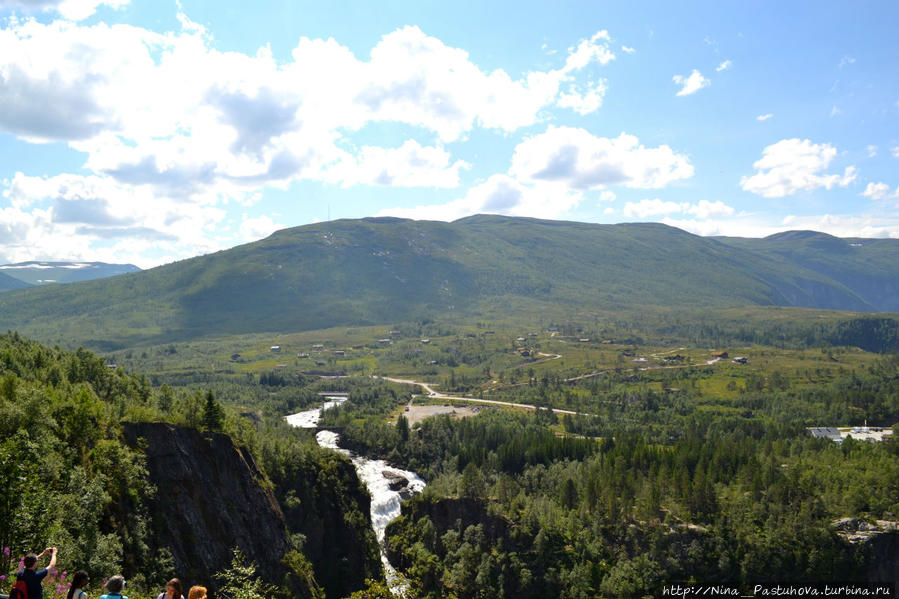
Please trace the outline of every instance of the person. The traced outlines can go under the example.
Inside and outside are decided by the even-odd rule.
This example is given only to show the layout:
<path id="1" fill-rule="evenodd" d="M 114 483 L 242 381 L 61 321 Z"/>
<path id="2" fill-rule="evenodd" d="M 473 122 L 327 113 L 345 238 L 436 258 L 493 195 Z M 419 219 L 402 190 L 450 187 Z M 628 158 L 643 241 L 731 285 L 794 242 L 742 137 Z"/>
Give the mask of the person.
<path id="1" fill-rule="evenodd" d="M 52 547 L 46 549 L 37 555 L 30 553 L 26 555 L 23 561 L 24 568 L 19 571 L 16 575 L 17 579 L 20 578 L 25 581 L 29 599 L 43 599 L 43 590 L 41 582 L 56 565 L 57 557 L 57 547 Z M 48 553 L 52 556 L 46 568 L 40 570 L 36 570 L 39 559 Z"/>
<path id="2" fill-rule="evenodd" d="M 157 599 L 184 599 L 182 592 L 182 584 L 178 578 L 174 578 L 166 583 L 166 588 L 165 592 L 160 594 Z"/>
<path id="3" fill-rule="evenodd" d="M 84 590 L 89 581 L 88 575 L 84 570 L 79 570 L 74 574 L 66 599 L 86 599 L 87 596 Z"/>
<path id="4" fill-rule="evenodd" d="M 189 592 L 188 599 L 207 599 L 207 588 L 200 586 L 193 586 Z"/>
<path id="5" fill-rule="evenodd" d="M 107 581 L 106 586 L 108 593 L 101 596 L 101 599 L 128 599 L 127 597 L 122 595 L 121 592 L 125 585 L 125 580 L 123 576 L 119 575 L 115 575 Z"/>

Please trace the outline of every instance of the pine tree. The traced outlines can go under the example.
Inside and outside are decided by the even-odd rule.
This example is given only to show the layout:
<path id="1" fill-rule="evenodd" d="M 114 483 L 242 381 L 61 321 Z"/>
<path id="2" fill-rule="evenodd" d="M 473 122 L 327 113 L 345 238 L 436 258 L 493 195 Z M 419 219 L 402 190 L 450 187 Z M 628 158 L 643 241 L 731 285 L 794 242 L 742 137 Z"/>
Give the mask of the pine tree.
<path id="1" fill-rule="evenodd" d="M 214 394 L 211 390 L 206 393 L 206 402 L 203 415 L 203 424 L 206 429 L 212 431 L 221 431 L 224 420 L 224 411 L 220 403 L 215 400 Z"/>
<path id="2" fill-rule="evenodd" d="M 402 413 L 397 420 L 397 429 L 401 442 L 404 443 L 408 440 L 410 432 L 408 419 Z"/>

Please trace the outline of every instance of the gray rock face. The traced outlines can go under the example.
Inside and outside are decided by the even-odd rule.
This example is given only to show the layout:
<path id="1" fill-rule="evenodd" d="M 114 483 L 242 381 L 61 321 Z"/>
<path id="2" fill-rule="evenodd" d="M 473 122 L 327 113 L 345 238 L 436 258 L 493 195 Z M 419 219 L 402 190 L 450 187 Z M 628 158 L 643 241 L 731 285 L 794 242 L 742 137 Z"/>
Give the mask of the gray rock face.
<path id="1" fill-rule="evenodd" d="M 863 559 L 866 563 L 865 572 L 865 580 L 872 583 L 883 582 L 891 582 L 899 585 L 899 522 L 893 521 L 878 520 L 873 524 L 863 519 L 848 517 L 832 521 L 831 525 L 838 536 L 845 540 L 863 555 Z"/>
<path id="2" fill-rule="evenodd" d="M 404 477 L 393 471 L 383 469 L 382 474 L 388 482 L 390 490 L 395 491 L 399 491 L 408 485 L 409 481 Z"/>
<path id="3" fill-rule="evenodd" d="M 281 571 L 280 559 L 291 547 L 281 511 L 272 493 L 260 485 L 263 476 L 249 452 L 236 447 L 227 435 L 215 433 L 207 433 L 163 423 L 125 423 L 124 432 L 127 444 L 144 449 L 151 480 L 158 490 L 149 506 L 155 541 L 171 551 L 177 575 L 188 585 L 197 584 L 213 588 L 218 586 L 213 574 L 230 567 L 232 547 L 239 547 L 246 557 L 257 564 L 259 574 L 271 582 L 277 582 Z"/>

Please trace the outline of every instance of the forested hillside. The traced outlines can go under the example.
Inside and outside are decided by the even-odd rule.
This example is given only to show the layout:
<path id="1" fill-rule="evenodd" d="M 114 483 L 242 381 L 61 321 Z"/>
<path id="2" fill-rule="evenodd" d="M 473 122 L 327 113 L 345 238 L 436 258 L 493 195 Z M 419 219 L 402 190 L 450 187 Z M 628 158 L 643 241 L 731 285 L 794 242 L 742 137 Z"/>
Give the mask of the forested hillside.
<path id="1" fill-rule="evenodd" d="M 120 572 L 127 577 L 131 599 L 154 598 L 172 575 L 216 590 L 228 585 L 224 572 L 231 572 L 233 549 L 241 550 L 236 565 L 255 565 L 262 579 L 276 587 L 267 597 L 341 597 L 363 586 L 365 579 L 381 577 L 381 566 L 368 517 L 368 498 L 349 462 L 337 453 L 320 449 L 311 438 L 286 427 L 279 418 L 254 425 L 232 407 L 220 404 L 209 391 L 150 387 L 148 378 L 109 368 L 103 360 L 84 350 L 69 352 L 31 342 L 14 333 L 0 336 L 0 484 L 4 499 L 0 504 L 0 547 L 4 547 L 0 573 L 5 578 L 18 569 L 20 556 L 52 545 L 59 548 L 58 570 L 45 584 L 48 595 L 59 583 L 65 591 L 65 571 L 87 570 L 97 589 L 102 580 Z M 321 524 L 333 525 L 334 537 L 322 538 Z M 249 589 L 255 577 L 243 578 Z M 302 501 L 303 515 L 294 514 Z"/>
<path id="2" fill-rule="evenodd" d="M 842 239 L 814 231 L 792 231 L 773 235 L 764 239 L 718 238 L 723 243 L 797 265 L 819 273 L 847 287 L 867 303 L 881 311 L 899 312 L 899 284 L 897 280 L 896 239 L 870 239 L 852 238 Z"/>
<path id="3" fill-rule="evenodd" d="M 892 290 L 899 280 L 899 242 L 892 240 L 852 245 L 849 256 L 817 255 L 819 263 L 805 258 L 811 250 L 796 250 L 795 256 L 693 235 L 659 224 L 602 225 L 477 215 L 451 223 L 387 219 L 342 220 L 282 230 L 259 242 L 133 274 L 75 284 L 28 289 L 0 294 L 0 327 L 16 329 L 49 342 L 106 349 L 230 334 L 304 330 L 393 322 L 400 313 L 404 320 L 444 317 L 468 319 L 514 314 L 524 319 L 561 317 L 575 313 L 667 307 L 711 309 L 751 305 L 773 305 L 868 311 L 893 309 L 896 294 L 873 292 L 872 288 Z M 778 248 L 793 242 L 783 237 Z"/>
<path id="4" fill-rule="evenodd" d="M 4 273 L 0 273 L 0 291 L 5 291 L 29 287 L 29 284 L 8 275 Z"/>

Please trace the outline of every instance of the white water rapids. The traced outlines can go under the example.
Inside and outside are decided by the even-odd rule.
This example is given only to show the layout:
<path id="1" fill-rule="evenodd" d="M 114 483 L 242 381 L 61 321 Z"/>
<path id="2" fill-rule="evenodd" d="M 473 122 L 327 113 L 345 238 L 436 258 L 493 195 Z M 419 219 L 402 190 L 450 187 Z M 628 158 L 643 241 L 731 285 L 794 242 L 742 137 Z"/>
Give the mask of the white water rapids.
<path id="1" fill-rule="evenodd" d="M 371 496 L 370 516 L 380 548 L 381 558 L 387 577 L 388 584 L 395 589 L 402 586 L 387 558 L 384 546 L 385 531 L 388 524 L 400 515 L 402 498 L 400 492 L 390 489 L 390 481 L 385 473 L 392 477 L 401 477 L 407 480 L 406 491 L 419 494 L 425 487 L 425 482 L 415 473 L 390 466 L 383 460 L 374 460 L 353 454 L 349 451 L 338 447 L 339 434 L 331 431 L 324 430 L 317 432 L 316 439 L 320 446 L 333 449 L 349 457 L 355 466 L 358 475 L 368 489 Z M 335 397 L 326 397 L 327 401 L 322 407 L 293 414 L 286 417 L 287 422 L 293 426 L 305 428 L 316 428 L 322 411 L 342 404 L 347 399 Z"/>

